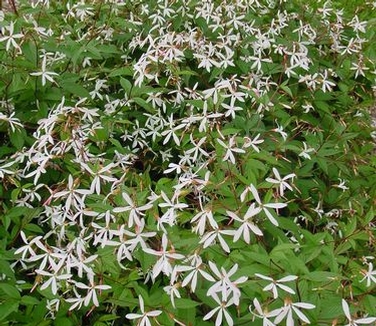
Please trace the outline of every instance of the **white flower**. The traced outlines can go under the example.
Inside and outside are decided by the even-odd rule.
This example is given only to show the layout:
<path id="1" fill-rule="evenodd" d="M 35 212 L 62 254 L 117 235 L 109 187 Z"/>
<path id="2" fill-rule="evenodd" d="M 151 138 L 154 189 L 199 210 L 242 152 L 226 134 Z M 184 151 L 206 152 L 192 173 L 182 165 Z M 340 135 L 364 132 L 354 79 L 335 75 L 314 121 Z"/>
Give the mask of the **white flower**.
<path id="1" fill-rule="evenodd" d="M 311 74 L 307 74 L 303 76 L 302 75 L 298 76 L 300 77 L 299 82 L 301 83 L 305 82 L 306 85 L 309 89 L 316 90 L 318 83 L 319 85 L 318 74 L 316 73 L 312 75 Z M 308 113 L 312 108 L 313 110 L 313 106 L 309 104 L 307 105 L 302 105 L 302 107 L 306 110 L 303 112 Z"/>
<path id="2" fill-rule="evenodd" d="M 60 306 L 60 299 L 50 299 L 52 300 L 47 300 L 46 305 L 46 307 L 49 312 L 47 315 L 47 316 L 50 315 L 52 319 L 55 319 L 55 315 L 57 311 L 58 313 Z"/>
<path id="3" fill-rule="evenodd" d="M 75 298 L 70 298 L 66 299 L 66 302 L 71 303 L 72 303 L 71 308 L 70 306 L 69 311 L 71 311 L 77 308 L 77 309 L 81 309 L 82 306 L 85 300 L 85 297 L 83 297 L 77 293 Z"/>
<path id="4" fill-rule="evenodd" d="M 133 260 L 130 249 L 130 247 L 126 241 L 125 233 L 124 224 L 120 227 L 120 231 L 113 231 L 113 234 L 118 236 L 119 237 L 119 241 L 109 240 L 105 240 L 104 245 L 115 246 L 117 247 L 117 260 L 119 264 L 122 268 L 126 267 L 121 263 L 125 258 L 131 261 Z"/>
<path id="5" fill-rule="evenodd" d="M 201 257 L 197 256 L 197 258 L 193 266 L 189 266 L 179 265 L 176 267 L 176 271 L 179 272 L 187 272 L 189 271 L 188 275 L 185 276 L 183 281 L 182 282 L 182 287 L 184 287 L 190 283 L 191 285 L 191 291 L 194 292 L 196 290 L 198 274 L 199 274 L 206 280 L 211 282 L 215 282 L 215 279 L 208 273 L 201 268 L 202 264 L 202 260 Z"/>
<path id="6" fill-rule="evenodd" d="M 172 226 L 176 223 L 177 211 L 177 210 L 181 210 L 188 207 L 188 204 L 182 203 L 179 202 L 179 198 L 178 197 L 179 191 L 176 191 L 171 199 L 169 198 L 168 197 L 164 191 L 161 192 L 162 199 L 165 201 L 157 205 L 162 208 L 167 208 L 166 212 L 158 219 L 158 223 L 157 225 L 158 229 L 161 228 L 165 233 L 166 231 L 163 224 L 166 223 L 170 226 Z M 176 203 L 173 202 L 176 201 Z"/>
<path id="7" fill-rule="evenodd" d="M 215 322 L 215 326 L 220 326 L 224 325 L 222 321 L 224 316 L 226 321 L 229 326 L 233 326 L 233 321 L 231 315 L 227 312 L 226 308 L 234 304 L 232 297 L 230 300 L 226 301 L 221 301 L 218 296 L 219 295 L 213 294 L 212 298 L 218 303 L 218 307 L 217 307 L 213 309 L 208 313 L 204 316 L 203 320 L 207 320 L 211 318 L 217 313 L 216 321 Z"/>
<path id="8" fill-rule="evenodd" d="M 262 203 L 257 190 L 253 184 L 250 184 L 242 193 L 240 197 L 241 201 L 244 202 L 246 196 L 249 191 L 252 193 L 254 198 L 261 209 L 263 210 L 270 222 L 276 226 L 278 226 L 278 223 L 271 213 L 268 209 L 268 208 L 277 209 L 283 208 L 287 206 L 287 204 L 285 203 L 270 203 L 264 204 Z"/>
<path id="9" fill-rule="evenodd" d="M 242 276 L 234 281 L 230 280 L 230 279 L 236 272 L 238 268 L 238 264 L 236 264 L 227 272 L 223 267 L 219 270 L 215 263 L 209 261 L 209 265 L 211 269 L 215 275 L 219 280 L 208 289 L 207 295 L 214 297 L 216 293 L 221 293 L 222 301 L 227 301 L 231 295 L 234 303 L 234 304 L 239 305 L 239 301 L 240 299 L 241 293 L 237 285 L 243 283 L 247 281 L 247 276 Z"/>
<path id="10" fill-rule="evenodd" d="M 272 291 L 274 299 L 278 298 L 278 288 L 279 288 L 291 294 L 295 294 L 295 291 L 289 287 L 283 284 L 280 283 L 283 283 L 293 281 L 297 279 L 297 276 L 293 275 L 289 275 L 280 279 L 276 280 L 270 277 L 257 273 L 254 275 L 265 280 L 271 281 L 271 283 L 264 287 L 262 291 Z"/>
<path id="11" fill-rule="evenodd" d="M 288 298 L 286 298 L 284 307 L 277 309 L 278 313 L 274 321 L 274 323 L 279 324 L 285 317 L 286 319 L 286 326 L 293 326 L 295 325 L 293 317 L 293 313 L 295 313 L 298 317 L 301 320 L 305 323 L 310 324 L 310 322 L 308 318 L 299 310 L 299 308 L 308 309 L 314 309 L 315 305 L 308 303 L 298 302 L 294 303 Z"/>
<path id="12" fill-rule="evenodd" d="M 149 248 L 143 248 L 144 252 L 152 255 L 160 257 L 153 267 L 153 274 L 152 276 L 154 280 L 162 271 L 165 275 L 170 276 L 172 272 L 172 267 L 170 261 L 178 259 L 184 259 L 184 255 L 176 253 L 172 249 L 167 251 L 168 239 L 165 232 L 162 237 L 162 245 L 160 250 L 156 250 Z"/>
<path id="13" fill-rule="evenodd" d="M 84 300 L 84 305 L 87 306 L 92 302 L 95 306 L 99 307 L 99 303 L 96 290 L 102 291 L 100 290 L 106 290 L 111 289 L 111 286 L 107 285 L 96 285 L 94 282 L 93 278 L 89 273 L 89 277 L 90 285 L 87 285 L 80 282 L 76 282 L 75 285 L 78 288 L 87 290 L 87 292 L 86 296 Z"/>
<path id="14" fill-rule="evenodd" d="M 345 300 L 343 298 L 342 301 L 342 307 L 346 317 L 347 318 L 349 323 L 344 326 L 356 326 L 364 324 L 370 324 L 375 322 L 376 321 L 376 317 L 371 317 L 355 319 L 351 316 L 349 306 Z"/>
<path id="15" fill-rule="evenodd" d="M 346 185 L 345 187 L 346 180 L 343 180 L 340 178 L 337 179 L 341 182 L 337 185 L 335 185 L 336 187 L 342 189 L 344 191 L 348 190 L 349 189 Z"/>
<path id="16" fill-rule="evenodd" d="M 201 154 L 206 157 L 210 156 L 209 155 L 202 147 L 205 143 L 206 141 L 206 137 L 203 137 L 196 143 L 193 138 L 192 134 L 190 134 L 190 140 L 191 144 L 195 147 L 188 149 L 190 150 L 185 151 L 186 154 L 192 158 L 192 161 L 197 161 L 199 154 Z M 190 155 L 194 154 L 193 155 L 193 156 Z"/>
<path id="17" fill-rule="evenodd" d="M 53 83 L 55 82 L 52 76 L 57 76 L 58 74 L 54 72 L 46 71 L 46 61 L 47 59 L 45 55 L 42 60 L 42 68 L 40 72 L 34 72 L 29 74 L 32 76 L 41 76 L 42 78 L 42 86 L 45 86 L 47 80 Z"/>
<path id="18" fill-rule="evenodd" d="M 230 105 L 229 105 L 225 103 L 221 103 L 221 105 L 226 111 L 225 116 L 227 117 L 231 116 L 233 120 L 234 119 L 236 115 L 236 111 L 241 111 L 244 109 L 235 105 L 235 97 L 231 98 L 231 102 Z"/>
<path id="19" fill-rule="evenodd" d="M 255 56 L 249 56 L 249 59 L 253 61 L 254 61 L 251 67 L 251 70 L 253 70 L 256 68 L 257 68 L 256 72 L 262 72 L 262 62 L 271 63 L 272 63 L 272 60 L 267 58 L 261 58 L 262 54 L 263 53 L 259 52 L 257 57 Z"/>
<path id="20" fill-rule="evenodd" d="M 27 255 L 28 256 L 33 257 L 37 254 L 36 253 L 33 248 L 34 244 L 35 245 L 43 250 L 47 250 L 44 246 L 40 240 L 42 239 L 42 236 L 38 236 L 34 238 L 32 238 L 30 242 L 28 240 L 24 232 L 21 229 L 20 234 L 23 241 L 26 245 L 23 246 L 17 249 L 14 254 L 17 255 L 22 253 L 22 255 L 21 259 L 24 260 L 28 259 Z"/>
<path id="21" fill-rule="evenodd" d="M 279 192 L 281 196 L 284 196 L 284 191 L 286 188 L 292 191 L 294 190 L 292 188 L 286 180 L 291 179 L 292 179 L 297 176 L 293 173 L 286 176 L 282 178 L 281 177 L 277 169 L 273 167 L 273 172 L 276 178 L 277 179 L 271 178 L 266 178 L 266 181 L 271 183 L 279 185 Z"/>
<path id="22" fill-rule="evenodd" d="M 81 106 L 87 99 L 88 98 L 81 98 L 75 105 L 74 107 L 69 107 L 72 111 L 72 113 L 81 113 L 82 115 L 82 119 L 84 120 L 88 120 L 92 123 L 94 122 L 94 118 L 98 117 L 101 115 L 97 112 L 100 111 L 96 108 L 89 108 Z"/>
<path id="23" fill-rule="evenodd" d="M 284 129 L 282 125 L 280 126 L 276 120 L 277 128 L 272 129 L 272 131 L 279 133 L 282 137 L 285 142 L 288 136 L 288 134 L 284 131 L 283 131 Z"/>
<path id="24" fill-rule="evenodd" d="M 310 157 L 309 153 L 314 152 L 315 152 L 315 149 L 307 146 L 307 145 L 304 141 L 303 144 L 304 147 L 301 153 L 299 153 L 299 156 L 310 160 L 311 159 L 311 155 Z"/>
<path id="25" fill-rule="evenodd" d="M 352 68 L 351 66 L 350 70 L 355 70 L 355 80 L 360 75 L 365 77 L 365 71 L 370 69 L 366 66 L 365 65 L 361 58 L 362 58 L 360 55 L 360 60 L 359 58 L 358 62 L 352 62 Z"/>
<path id="26" fill-rule="evenodd" d="M 125 316 L 126 318 L 131 320 L 136 319 L 140 319 L 137 324 L 139 326 L 151 326 L 151 323 L 149 319 L 151 317 L 153 318 L 158 316 L 163 312 L 159 310 L 156 310 L 145 312 L 144 302 L 142 297 L 143 296 L 139 295 L 139 302 L 140 306 L 139 306 L 142 313 L 143 314 L 140 314 L 130 313 Z"/>
<path id="27" fill-rule="evenodd" d="M 9 174 L 14 174 L 15 172 L 11 170 L 6 169 L 8 168 L 14 164 L 16 162 L 12 161 L 10 162 L 9 162 L 1 166 L 0 167 L 0 179 L 5 178 L 3 177 L 7 174 L 11 175 Z M 0 120 L 1 118 L 1 112 L 0 114 Z"/>
<path id="28" fill-rule="evenodd" d="M 143 212 L 151 208 L 152 208 L 153 205 L 149 203 L 138 207 L 126 192 L 123 192 L 122 195 L 123 199 L 125 200 L 128 205 L 129 206 L 121 207 L 117 207 L 113 209 L 113 212 L 118 213 L 129 211 L 128 226 L 128 227 L 132 227 L 135 223 L 138 226 L 142 225 L 141 224 L 141 217 L 145 215 Z"/>
<path id="29" fill-rule="evenodd" d="M 166 130 L 161 133 L 161 135 L 165 137 L 163 141 L 163 145 L 167 144 L 172 136 L 173 139 L 176 145 L 179 146 L 180 144 L 180 140 L 177 134 L 176 133 L 178 130 L 186 127 L 185 123 L 182 123 L 174 127 L 175 121 L 172 114 L 171 115 L 169 118 L 169 122 L 168 123 L 169 129 Z"/>
<path id="30" fill-rule="evenodd" d="M 260 151 L 260 149 L 256 146 L 259 144 L 263 143 L 264 141 L 263 139 L 259 139 L 260 135 L 261 134 L 257 134 L 252 140 L 248 137 L 244 137 L 244 141 L 243 148 L 247 148 L 251 146 L 258 154 Z"/>
<path id="31" fill-rule="evenodd" d="M 76 189 L 76 180 L 73 180 L 73 179 L 72 175 L 69 175 L 68 180 L 68 185 L 67 190 L 62 191 L 58 192 L 53 195 L 53 198 L 66 198 L 65 206 L 68 211 L 70 209 L 72 205 L 77 209 L 86 207 L 84 202 L 86 195 L 92 194 L 93 193 L 89 190 L 85 189 Z"/>
<path id="32" fill-rule="evenodd" d="M 93 171 L 86 163 L 80 161 L 80 165 L 93 176 L 94 176 L 94 178 L 91 183 L 90 189 L 91 193 L 92 193 L 96 192 L 99 196 L 101 189 L 101 182 L 113 182 L 117 181 L 117 179 L 113 177 L 107 175 L 107 173 L 111 172 L 112 167 L 113 168 L 117 166 L 115 165 L 117 164 L 111 163 L 106 166 L 97 169 L 97 171 Z"/>
<path id="33" fill-rule="evenodd" d="M 336 86 L 337 85 L 333 82 L 328 80 L 328 72 L 326 69 L 322 75 L 320 72 L 322 87 L 322 91 L 325 92 L 329 91 L 330 92 L 332 91 L 332 87 Z"/>
<path id="34" fill-rule="evenodd" d="M 15 113 L 13 111 L 9 117 L 0 112 L 0 121 L 4 121 L 8 123 L 11 128 L 12 132 L 15 132 L 16 128 L 19 129 L 19 128 L 23 128 L 25 127 L 21 124 L 19 119 L 14 117 Z"/>
<path id="35" fill-rule="evenodd" d="M 224 114 L 215 112 L 209 113 L 207 112 L 208 108 L 208 102 L 204 100 L 202 113 L 200 116 L 199 121 L 200 119 L 199 132 L 206 132 L 208 126 L 210 126 L 211 128 L 212 122 L 216 121 L 216 119 L 222 117 L 223 115 Z"/>
<path id="36" fill-rule="evenodd" d="M 240 227 L 237 228 L 234 233 L 234 237 L 233 241 L 235 242 L 239 240 L 240 237 L 243 233 L 243 238 L 246 243 L 249 244 L 250 242 L 250 231 L 257 235 L 262 236 L 263 234 L 262 232 L 257 225 L 252 222 L 252 217 L 256 216 L 261 211 L 260 207 L 255 208 L 255 203 L 252 203 L 249 207 L 245 215 L 244 215 L 243 219 L 239 218 L 236 214 L 230 211 L 226 211 L 227 215 L 233 219 L 241 223 L 242 223 Z"/>
<path id="37" fill-rule="evenodd" d="M 367 21 L 359 21 L 359 19 L 357 15 L 355 15 L 352 20 L 347 24 L 352 27 L 354 28 L 352 29 L 356 32 L 366 33 Z"/>
<path id="38" fill-rule="evenodd" d="M 175 303 L 175 297 L 180 298 L 181 298 L 180 292 L 178 290 L 181 284 L 180 283 L 176 283 L 168 286 L 166 286 L 162 289 L 170 296 L 170 300 L 171 302 L 173 307 L 176 308 Z"/>
<path id="39" fill-rule="evenodd" d="M 110 217 L 114 216 L 112 215 L 111 215 L 108 210 L 105 214 L 106 218 L 106 222 L 104 226 L 98 224 L 94 222 L 91 223 L 91 226 L 95 229 L 94 240 L 93 245 L 95 246 L 100 243 L 102 248 L 104 248 L 109 242 L 113 237 L 116 231 L 111 229 L 110 226 Z M 96 216 L 97 214 L 98 213 L 92 211 L 88 211 L 85 215 L 92 216 Z M 97 215 L 100 216 L 101 214 Z"/>
<path id="40" fill-rule="evenodd" d="M 376 270 L 373 270 L 373 265 L 370 261 L 370 263 L 368 263 L 368 271 L 364 271 L 364 270 L 361 271 L 364 276 L 362 280 L 359 282 L 363 282 L 365 279 L 367 287 L 371 286 L 371 282 L 376 283 Z"/>
<path id="41" fill-rule="evenodd" d="M 322 208 L 322 204 L 323 204 L 320 200 L 317 204 L 317 206 L 312 210 L 318 214 L 320 219 L 321 219 L 324 213 L 324 210 Z"/>
<path id="42" fill-rule="evenodd" d="M 7 34 L 5 32 L 6 29 L 8 31 L 9 35 L 1 37 L 0 40 L 0 42 L 2 42 L 6 41 L 6 51 L 8 52 L 10 50 L 11 46 L 18 50 L 18 51 L 22 51 L 20 47 L 15 40 L 15 39 L 19 39 L 24 37 L 24 35 L 20 33 L 21 34 L 14 34 L 14 25 L 13 21 L 11 21 L 9 26 L 4 26 L 6 27 L 1 29 L 1 34 L 3 35 Z"/>
<path id="43" fill-rule="evenodd" d="M 228 159 L 231 163 L 235 164 L 235 158 L 234 153 L 245 153 L 245 150 L 240 148 L 235 147 L 236 143 L 235 140 L 235 136 L 234 136 L 229 139 L 229 143 L 227 144 L 220 139 L 217 139 L 218 143 L 227 150 L 224 157 L 223 156 L 223 161 L 228 161 Z"/>
<path id="44" fill-rule="evenodd" d="M 57 291 L 60 286 L 60 281 L 70 279 L 73 275 L 68 273 L 64 274 L 61 273 L 61 270 L 65 261 L 63 258 L 56 266 L 56 263 L 53 269 L 53 272 L 48 272 L 44 270 L 38 269 L 37 268 L 35 272 L 40 275 L 49 277 L 49 279 L 41 286 L 41 290 L 43 290 L 49 287 L 50 287 L 53 294 L 56 295 Z"/>
<path id="45" fill-rule="evenodd" d="M 205 231 L 206 223 L 209 222 L 209 224 L 213 229 L 218 228 L 218 225 L 215 219 L 214 219 L 212 211 L 209 209 L 206 209 L 202 210 L 198 213 L 191 219 L 191 223 L 196 223 L 194 222 L 198 221 L 197 225 L 192 230 L 202 236 L 203 235 Z"/>
<path id="46" fill-rule="evenodd" d="M 139 245 L 143 248 L 148 248 L 144 239 L 150 238 L 156 235 L 156 232 L 143 232 L 143 230 L 145 225 L 145 221 L 142 217 L 140 224 L 135 226 L 135 231 L 134 233 L 124 228 L 123 224 L 119 231 L 124 230 L 122 231 L 127 237 L 127 239 L 124 243 L 128 245 L 129 246 L 128 248 L 131 252 L 135 250 L 135 248 Z M 129 237 L 131 237 L 131 239 L 128 238 Z"/>
<path id="47" fill-rule="evenodd" d="M 66 255 L 59 253 L 56 249 L 56 251 L 49 250 L 43 246 L 44 247 L 38 247 L 43 250 L 43 253 L 41 254 L 36 255 L 32 256 L 27 261 L 32 262 L 41 260 L 41 261 L 39 265 L 39 270 L 43 270 L 47 266 L 49 266 L 49 268 L 55 268 L 56 271 L 61 261 L 63 261 L 66 259 Z M 57 266 L 56 261 L 60 262 L 59 263 Z"/>
<path id="48" fill-rule="evenodd" d="M 213 66 L 215 67 L 219 67 L 221 65 L 211 57 L 210 56 L 206 54 L 202 54 L 194 53 L 193 56 L 200 61 L 198 68 L 205 68 L 210 74 L 210 71 Z"/>
<path id="49" fill-rule="evenodd" d="M 253 301 L 253 303 L 257 312 L 257 314 L 252 311 L 252 306 L 249 307 L 250 312 L 255 316 L 259 318 L 262 318 L 263 322 L 263 326 L 274 326 L 277 324 L 275 324 L 269 320 L 270 317 L 274 317 L 278 315 L 279 311 L 278 309 L 274 310 L 270 312 L 266 311 L 267 310 L 262 310 L 261 306 L 256 297 Z"/>
<path id="50" fill-rule="evenodd" d="M 218 239 L 220 245 L 225 252 L 230 253 L 230 249 L 227 243 L 222 236 L 222 234 L 227 235 L 232 235 L 234 234 L 234 230 L 222 230 L 217 226 L 216 228 L 215 226 L 213 231 L 210 231 L 203 235 L 203 236 L 199 243 L 203 244 L 203 248 L 207 248 L 209 246 L 214 242 L 215 242 L 216 238 Z"/>
<path id="51" fill-rule="evenodd" d="M 103 100 L 103 95 L 99 92 L 103 89 L 106 89 L 110 86 L 106 85 L 107 80 L 100 79 L 96 79 L 95 89 L 89 93 L 92 99 L 94 99 L 97 97 L 102 100 Z"/>
<path id="52" fill-rule="evenodd" d="M 83 272 L 92 276 L 96 275 L 95 274 L 93 270 L 89 265 L 89 263 L 93 262 L 98 256 L 99 255 L 93 255 L 86 258 L 82 255 L 78 258 L 72 255 L 71 256 L 70 256 L 72 260 L 71 264 L 71 267 L 74 267 L 78 269 L 77 274 L 81 279 L 83 276 Z"/>

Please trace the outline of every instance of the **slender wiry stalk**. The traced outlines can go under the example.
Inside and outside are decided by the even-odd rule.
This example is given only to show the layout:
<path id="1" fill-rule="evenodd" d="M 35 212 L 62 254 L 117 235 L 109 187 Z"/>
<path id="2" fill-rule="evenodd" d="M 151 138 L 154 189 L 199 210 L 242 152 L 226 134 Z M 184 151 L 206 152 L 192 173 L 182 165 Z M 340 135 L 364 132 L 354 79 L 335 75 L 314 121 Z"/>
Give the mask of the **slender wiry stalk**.
<path id="1" fill-rule="evenodd" d="M 13 11 L 13 12 L 17 14 L 17 9 L 16 5 L 15 0 L 8 0 L 8 2 L 10 6 Z"/>

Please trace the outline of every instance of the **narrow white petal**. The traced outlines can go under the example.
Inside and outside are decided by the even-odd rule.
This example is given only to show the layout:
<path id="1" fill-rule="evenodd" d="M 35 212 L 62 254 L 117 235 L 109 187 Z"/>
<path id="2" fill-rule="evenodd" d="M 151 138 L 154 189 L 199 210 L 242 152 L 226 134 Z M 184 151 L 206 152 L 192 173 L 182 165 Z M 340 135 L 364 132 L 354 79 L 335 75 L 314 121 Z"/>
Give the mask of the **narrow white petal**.
<path id="1" fill-rule="evenodd" d="M 308 318 L 298 309 L 293 306 L 294 307 L 292 307 L 295 313 L 296 313 L 300 320 L 304 321 L 306 323 L 310 324 L 310 322 Z"/>
<path id="2" fill-rule="evenodd" d="M 366 324 L 370 324 L 375 322 L 376 320 L 376 318 L 374 317 L 370 317 L 366 318 L 361 318 L 354 321 L 357 323 Z"/>
<path id="3" fill-rule="evenodd" d="M 216 307 L 203 317 L 203 320 L 207 320 L 211 318 L 220 308 L 221 307 Z"/>
<path id="4" fill-rule="evenodd" d="M 297 302 L 298 303 L 294 303 L 293 306 L 305 309 L 314 309 L 315 307 L 315 305 L 309 303 Z"/>
<path id="5" fill-rule="evenodd" d="M 255 273 L 255 276 L 265 280 L 272 281 L 274 281 L 273 278 L 267 276 L 257 273 Z"/>
<path id="6" fill-rule="evenodd" d="M 145 314 L 148 316 L 155 317 L 160 315 L 162 312 L 163 311 L 157 310 L 153 310 L 155 311 L 150 311 Z"/>
<path id="7" fill-rule="evenodd" d="M 287 276 L 282 278 L 276 281 L 279 282 L 287 282 L 296 280 L 298 277 L 294 275 L 289 275 Z"/>
<path id="8" fill-rule="evenodd" d="M 233 326 L 233 321 L 229 313 L 225 310 L 223 310 L 225 317 L 226 320 L 229 326 Z"/>
<path id="9" fill-rule="evenodd" d="M 277 284 L 278 287 L 287 292 L 293 294 L 295 294 L 295 291 L 289 287 L 285 285 L 281 284 Z"/>

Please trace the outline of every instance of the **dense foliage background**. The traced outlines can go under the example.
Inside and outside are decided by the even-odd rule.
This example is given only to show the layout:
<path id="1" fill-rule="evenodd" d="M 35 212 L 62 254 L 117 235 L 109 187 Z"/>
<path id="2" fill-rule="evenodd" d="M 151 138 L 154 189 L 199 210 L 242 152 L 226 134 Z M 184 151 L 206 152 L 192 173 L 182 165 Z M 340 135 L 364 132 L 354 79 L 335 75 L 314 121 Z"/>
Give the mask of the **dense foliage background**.
<path id="1" fill-rule="evenodd" d="M 0 323 L 7 325 L 244 325 L 375 325 L 376 317 L 375 223 L 376 165 L 370 115 L 376 89 L 376 3 L 353 1 L 289 1 L 255 0 L 219 1 L 147 0 L 63 1 L 20 1 L 16 12 L 0 11 L 0 199 Z"/>

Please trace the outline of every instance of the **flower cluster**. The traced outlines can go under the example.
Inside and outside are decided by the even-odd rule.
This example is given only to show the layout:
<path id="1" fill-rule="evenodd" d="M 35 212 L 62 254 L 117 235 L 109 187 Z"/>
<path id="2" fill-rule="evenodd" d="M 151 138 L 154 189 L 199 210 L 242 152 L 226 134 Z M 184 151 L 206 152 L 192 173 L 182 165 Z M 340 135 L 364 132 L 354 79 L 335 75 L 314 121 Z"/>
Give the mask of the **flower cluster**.
<path id="1" fill-rule="evenodd" d="M 60 311 L 90 315 L 95 309 L 135 321 L 138 325 L 165 324 L 194 324 L 199 320 L 210 320 L 216 325 L 234 325 L 244 321 L 266 325 L 316 323 L 324 317 L 330 323 L 336 318 L 348 319 L 349 325 L 374 322 L 376 318 L 350 314 L 344 284 L 353 281 L 372 288 L 376 282 L 372 261 L 348 261 L 343 253 L 358 246 L 356 240 L 374 242 L 372 218 L 361 219 L 362 235 L 353 239 L 356 222 L 338 219 L 339 215 L 361 218 L 363 211 L 357 199 L 350 199 L 350 191 L 360 192 L 346 181 L 358 173 L 354 156 L 349 142 L 361 132 L 356 122 L 360 117 L 347 113 L 356 101 L 361 101 L 366 78 L 371 79 L 376 63 L 368 58 L 367 25 L 358 15 L 350 16 L 327 1 L 313 6 L 283 1 L 203 1 L 136 1 L 118 0 L 66 2 L 65 7 L 59 2 L 41 0 L 21 5 L 19 20 L 9 14 L 1 24 L 0 48 L 4 48 L 4 66 L 19 77 L 0 82 L 6 94 L 0 103 L 0 128 L 4 128 L 8 143 L 0 151 L 1 192 L 13 188 L 3 208 L 12 207 L 4 224 L 4 232 L 14 226 L 9 246 L 14 254 L 12 268 L 21 270 L 17 277 L 36 276 L 34 285 L 47 300 L 48 317 L 58 318 Z M 343 316 L 324 314 L 321 299 L 333 295 L 342 300 Z M 52 13 L 58 13 L 60 23 L 56 27 L 50 20 Z M 341 152 L 347 161 L 341 165 L 336 158 Z M 30 105 L 30 111 L 19 112 L 26 105 Z M 25 100 L 22 92 L 32 97 L 32 101 Z M 15 69 L 22 57 L 26 63 Z"/>

